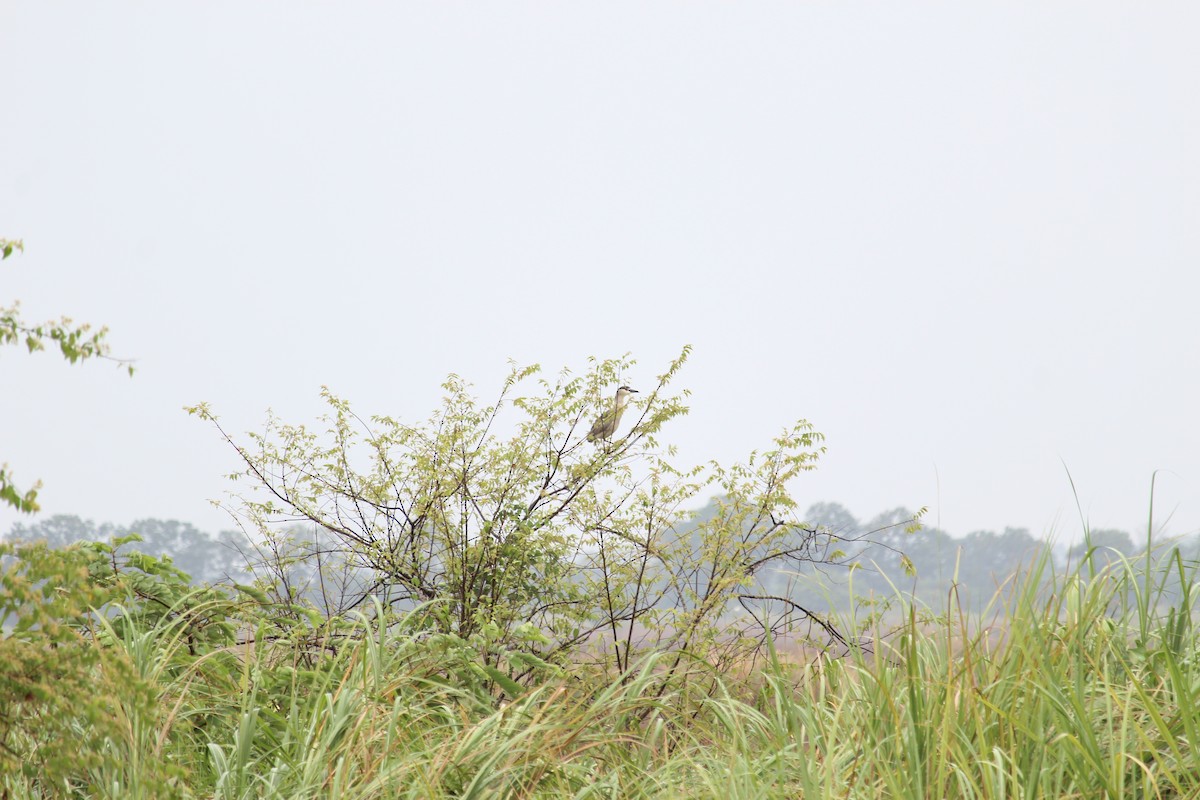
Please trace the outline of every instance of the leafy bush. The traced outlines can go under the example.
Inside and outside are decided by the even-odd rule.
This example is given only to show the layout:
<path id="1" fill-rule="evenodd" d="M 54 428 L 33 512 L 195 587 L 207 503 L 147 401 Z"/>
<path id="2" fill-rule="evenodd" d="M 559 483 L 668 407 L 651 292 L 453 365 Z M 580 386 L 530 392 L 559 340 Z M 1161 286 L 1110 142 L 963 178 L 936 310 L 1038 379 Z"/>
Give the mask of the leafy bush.
<path id="1" fill-rule="evenodd" d="M 151 691 L 120 652 L 96 645 L 97 616 L 95 612 L 123 594 L 120 586 L 98 577 L 98 552 L 82 548 L 55 550 L 36 544 L 18 546 L 0 545 L 0 619 L 5 627 L 0 635 L 0 773 L 14 772 L 37 780 L 42 786 L 64 788 L 103 764 L 108 742 L 121 740 L 128 715 L 153 713 Z"/>
<path id="2" fill-rule="evenodd" d="M 500 667 L 499 650 L 523 653 L 539 662 L 558 664 L 592 658 L 605 670 L 623 672 L 644 652 L 685 652 L 704 661 L 727 663 L 763 643 L 761 633 L 729 636 L 719 622 L 742 602 L 774 599 L 752 587 L 775 565 L 848 561 L 831 532 L 802 525 L 788 490 L 795 477 L 815 466 L 823 437 L 802 420 L 783 432 L 767 452 L 752 452 L 744 465 L 685 468 L 674 463 L 674 451 L 658 442 L 669 422 L 688 411 L 682 395 L 668 389 L 690 352 L 686 348 L 634 405 L 632 429 L 612 442 L 588 443 L 585 433 L 610 401 L 606 392 L 635 366 L 630 358 L 593 362 L 586 375 L 538 379 L 538 367 L 513 368 L 496 402 L 481 405 L 461 378 L 450 376 L 443 404 L 423 426 L 384 416 L 363 420 L 346 401 L 324 391 L 329 410 L 324 434 L 271 418 L 264 433 L 249 434 L 244 445 L 224 430 L 206 404 L 189 409 L 212 423 L 243 459 L 250 490 L 238 496 L 233 510 L 266 540 L 264 564 L 278 602 L 289 606 L 303 596 L 296 577 L 319 583 L 326 613 L 334 617 L 367 605 L 369 597 L 400 611 L 424 605 L 436 630 L 468 640 L 481 634 L 497 648 L 489 665 Z M 681 535 L 699 495 L 716 490 L 720 499 L 709 516 Z M 295 539 L 297 521 L 319 530 L 311 546 Z M 522 681 L 529 673 L 509 659 L 508 676 Z"/>

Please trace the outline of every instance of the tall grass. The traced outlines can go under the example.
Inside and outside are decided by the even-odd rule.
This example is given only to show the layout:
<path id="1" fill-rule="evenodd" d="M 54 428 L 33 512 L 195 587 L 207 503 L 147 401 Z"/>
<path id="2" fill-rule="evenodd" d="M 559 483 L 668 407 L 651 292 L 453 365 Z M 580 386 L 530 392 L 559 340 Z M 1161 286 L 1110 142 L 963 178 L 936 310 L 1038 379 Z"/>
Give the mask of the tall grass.
<path id="1" fill-rule="evenodd" d="M 846 798 L 1183 798 L 1200 796 L 1200 674 L 1191 587 L 1195 568 L 1175 553 L 1155 561 L 1117 559 L 1059 574 L 1045 556 L 994 599 L 987 626 L 965 614 L 952 593 L 943 609 L 905 607 L 906 617 L 889 631 L 876 626 L 845 658 L 804 661 L 776 652 L 756 673 L 731 677 L 706 672 L 663 686 L 662 654 L 647 656 L 615 682 L 602 683 L 581 674 L 506 693 L 427 637 L 412 620 L 389 620 L 382 614 L 360 618 L 341 648 L 324 650 L 318 659 L 297 643 L 187 655 L 178 618 L 141 632 L 107 632 L 160 695 L 158 715 L 130 714 L 104 765 L 73 787 L 46 787 L 11 775 L 0 779 L 0 796 L 281 798 Z"/>

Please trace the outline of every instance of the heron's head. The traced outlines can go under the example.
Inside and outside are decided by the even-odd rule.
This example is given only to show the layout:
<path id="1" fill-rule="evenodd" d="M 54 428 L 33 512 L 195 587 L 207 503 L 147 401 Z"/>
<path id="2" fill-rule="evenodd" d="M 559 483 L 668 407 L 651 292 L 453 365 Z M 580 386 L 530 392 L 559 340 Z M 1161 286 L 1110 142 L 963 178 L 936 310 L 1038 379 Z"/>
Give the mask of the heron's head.
<path id="1" fill-rule="evenodd" d="M 628 386 L 622 386 L 617 390 L 616 399 L 617 405 L 623 405 L 632 393 L 637 393 L 639 391 Z"/>

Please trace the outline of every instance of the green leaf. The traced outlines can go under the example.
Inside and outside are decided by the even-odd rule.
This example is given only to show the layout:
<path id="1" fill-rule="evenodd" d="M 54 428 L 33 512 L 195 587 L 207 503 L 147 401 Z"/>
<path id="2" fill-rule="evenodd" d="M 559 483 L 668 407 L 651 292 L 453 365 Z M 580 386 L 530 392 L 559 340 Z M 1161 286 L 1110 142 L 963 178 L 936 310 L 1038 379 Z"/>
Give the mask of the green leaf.
<path id="1" fill-rule="evenodd" d="M 241 584 L 235 583 L 233 587 L 240 592 L 248 596 L 257 602 L 263 605 L 270 605 L 271 602 L 265 593 L 258 589 L 253 587 Z"/>
<path id="2" fill-rule="evenodd" d="M 521 696 L 525 693 L 525 689 L 502 672 L 496 668 L 490 665 L 483 665 L 483 669 L 492 680 L 507 694 L 514 699 Z"/>

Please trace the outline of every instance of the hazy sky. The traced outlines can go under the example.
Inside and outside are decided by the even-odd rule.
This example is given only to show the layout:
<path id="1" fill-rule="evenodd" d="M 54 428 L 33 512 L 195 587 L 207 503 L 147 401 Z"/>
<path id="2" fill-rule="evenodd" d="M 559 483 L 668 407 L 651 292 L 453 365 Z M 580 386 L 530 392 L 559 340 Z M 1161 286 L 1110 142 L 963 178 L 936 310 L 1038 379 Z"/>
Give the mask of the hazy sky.
<path id="1" fill-rule="evenodd" d="M 207 500 L 221 497 L 237 460 L 211 429 L 181 410 L 207 399 L 233 432 L 259 429 L 269 407 L 290 422 L 313 422 L 325 384 L 365 412 L 425 420 L 452 371 L 492 396 L 511 358 L 556 370 L 632 350 L 640 364 L 630 383 L 647 385 L 686 342 L 696 350 L 677 385 L 693 389 L 692 413 L 669 431 L 685 461 L 740 459 L 801 416 L 829 437 L 822 467 L 793 487 L 799 502 L 838 501 L 862 518 L 899 505 L 930 508 L 929 520 L 956 534 L 1011 525 L 1073 537 L 1080 527 L 1065 463 L 1092 525 L 1144 532 L 1152 472 L 1159 470 L 1156 512 L 1176 535 L 1200 530 L 1200 4 L 1083 2 L 805 3 L 57 3 L 0 1 L 0 236 L 25 239 L 27 253 L 0 266 L 0 305 L 18 297 L 29 319 L 67 315 L 111 326 L 114 353 L 138 360 L 133 380 L 103 362 L 69 368 L 59 357 L 0 350 L 0 453 L 22 485 L 43 478 L 43 510 L 123 523 L 139 517 L 181 518 L 213 531 L 231 525 Z M 0 532 L 19 516 L 0 508 Z"/>

